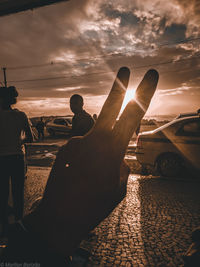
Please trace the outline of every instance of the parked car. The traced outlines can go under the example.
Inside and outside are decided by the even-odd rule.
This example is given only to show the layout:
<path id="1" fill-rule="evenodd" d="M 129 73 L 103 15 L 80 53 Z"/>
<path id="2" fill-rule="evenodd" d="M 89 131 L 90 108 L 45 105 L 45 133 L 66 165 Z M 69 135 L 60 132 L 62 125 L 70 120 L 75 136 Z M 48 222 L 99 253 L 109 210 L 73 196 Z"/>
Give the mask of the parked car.
<path id="1" fill-rule="evenodd" d="M 176 118 L 177 119 L 185 117 L 196 116 L 200 116 L 200 110 L 199 108 L 196 112 L 184 113 L 179 114 Z"/>
<path id="2" fill-rule="evenodd" d="M 192 116 L 178 118 L 158 128 L 151 131 L 145 132 L 140 133 L 137 140 L 136 153 L 137 160 L 141 163 L 144 169 L 148 165 L 152 166 L 157 169 L 160 174 L 164 176 L 172 177 L 182 175 L 187 168 L 199 171 L 200 169 L 200 118 L 197 114 L 196 116 L 192 115 Z"/>
<path id="3" fill-rule="evenodd" d="M 193 113 L 195 112 L 191 113 L 193 112 L 189 113 L 183 113 L 179 114 L 176 118 L 177 119 L 185 117 L 197 116 L 199 114 L 197 112 Z"/>
<path id="4" fill-rule="evenodd" d="M 46 126 L 46 128 L 49 134 L 53 136 L 57 134 L 65 134 L 69 135 L 71 131 L 72 127 L 72 117 L 70 116 L 66 117 L 63 117 L 55 118 L 47 123 Z"/>

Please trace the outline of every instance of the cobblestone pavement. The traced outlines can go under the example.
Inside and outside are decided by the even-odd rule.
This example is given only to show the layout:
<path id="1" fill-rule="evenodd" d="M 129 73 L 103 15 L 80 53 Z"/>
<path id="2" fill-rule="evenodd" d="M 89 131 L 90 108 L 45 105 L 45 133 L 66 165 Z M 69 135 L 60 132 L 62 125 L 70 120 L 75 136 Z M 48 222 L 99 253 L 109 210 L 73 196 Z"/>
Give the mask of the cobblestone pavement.
<path id="1" fill-rule="evenodd" d="M 107 219 L 102 222 L 95 230 L 95 236 L 88 240 L 82 242 L 81 246 L 87 248 L 92 254 L 89 262 L 87 266 L 131 266 L 174 267 L 181 266 L 182 262 L 181 256 L 186 250 L 190 243 L 190 237 L 192 229 L 200 225 L 200 201 L 199 190 L 200 180 L 163 179 L 158 177 L 134 175 L 129 176 L 127 197 L 120 204 Z M 46 168 L 30 167 L 28 173 L 28 178 L 26 182 L 26 191 L 25 195 L 26 201 L 25 212 L 29 212 L 32 203 L 42 194 L 50 169 Z"/>

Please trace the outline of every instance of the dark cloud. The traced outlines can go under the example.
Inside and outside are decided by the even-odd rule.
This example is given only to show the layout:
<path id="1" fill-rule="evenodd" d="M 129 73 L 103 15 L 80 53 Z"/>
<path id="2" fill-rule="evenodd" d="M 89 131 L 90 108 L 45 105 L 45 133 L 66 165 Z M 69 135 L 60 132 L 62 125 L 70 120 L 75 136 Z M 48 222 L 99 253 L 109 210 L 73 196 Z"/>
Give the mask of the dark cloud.
<path id="1" fill-rule="evenodd" d="M 128 26 L 135 27 L 140 21 L 140 19 L 131 12 L 120 12 L 119 10 L 115 10 L 110 7 L 103 6 L 102 9 L 106 10 L 105 11 L 105 15 L 109 18 L 119 18 L 120 20 L 120 26 L 125 27 L 123 26 Z"/>
<path id="2" fill-rule="evenodd" d="M 163 32 L 162 39 L 165 40 L 169 40 L 173 42 L 175 41 L 176 42 L 183 40 L 186 38 L 186 25 L 182 24 L 176 24 L 174 23 L 169 26 L 165 27 L 164 34 Z"/>

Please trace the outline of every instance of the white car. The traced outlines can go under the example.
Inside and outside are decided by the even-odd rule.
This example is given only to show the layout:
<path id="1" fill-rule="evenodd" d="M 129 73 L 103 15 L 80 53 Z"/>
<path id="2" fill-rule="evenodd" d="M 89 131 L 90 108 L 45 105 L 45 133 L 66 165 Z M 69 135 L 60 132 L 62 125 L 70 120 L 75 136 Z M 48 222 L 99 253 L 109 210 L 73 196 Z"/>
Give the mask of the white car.
<path id="1" fill-rule="evenodd" d="M 174 177 L 183 174 L 185 170 L 189 168 L 195 170 L 200 171 L 200 118 L 197 114 L 196 116 L 192 115 L 192 116 L 178 118 L 154 130 L 140 133 L 137 140 L 137 144 L 135 153 L 137 159 L 142 165 L 144 167 L 149 165 L 155 167 L 162 176 Z"/>
<path id="2" fill-rule="evenodd" d="M 49 134 L 53 136 L 57 134 L 64 134 L 69 135 L 71 133 L 72 125 L 72 116 L 67 116 L 69 117 L 62 117 L 56 118 L 52 120 L 46 124 L 46 128 Z"/>

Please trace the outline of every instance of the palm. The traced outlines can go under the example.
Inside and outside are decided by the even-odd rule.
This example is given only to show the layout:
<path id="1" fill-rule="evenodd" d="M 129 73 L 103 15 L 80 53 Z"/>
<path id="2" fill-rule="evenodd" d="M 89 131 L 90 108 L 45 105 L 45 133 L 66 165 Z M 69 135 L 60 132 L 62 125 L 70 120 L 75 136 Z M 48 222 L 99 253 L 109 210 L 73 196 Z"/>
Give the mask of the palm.
<path id="1" fill-rule="evenodd" d="M 91 230 L 108 215 L 122 198 L 124 188 L 120 187 L 120 167 L 118 159 L 114 150 L 114 143 L 109 140 L 112 136 L 104 136 L 103 140 L 105 145 L 97 146 L 98 142 L 102 143 L 98 135 L 89 134 L 88 136 L 81 138 L 72 138 L 59 152 L 48 181 L 41 206 L 43 216 L 48 217 L 53 222 L 57 217 L 60 221 L 56 221 L 60 228 L 65 227 L 69 222 L 69 217 L 72 225 L 68 228 L 74 237 L 78 234 L 77 244 L 87 235 L 87 233 Z M 66 236 L 63 235 L 64 231 L 62 231 L 62 243 L 69 238 L 69 232 L 65 230 Z M 128 167 L 125 169 L 123 163 L 123 171 L 125 179 L 125 185 L 128 175 Z"/>

